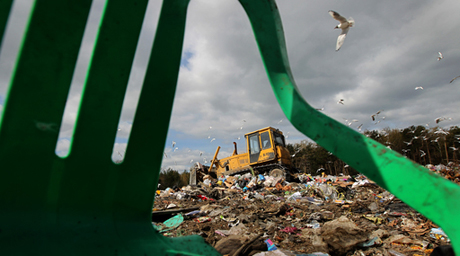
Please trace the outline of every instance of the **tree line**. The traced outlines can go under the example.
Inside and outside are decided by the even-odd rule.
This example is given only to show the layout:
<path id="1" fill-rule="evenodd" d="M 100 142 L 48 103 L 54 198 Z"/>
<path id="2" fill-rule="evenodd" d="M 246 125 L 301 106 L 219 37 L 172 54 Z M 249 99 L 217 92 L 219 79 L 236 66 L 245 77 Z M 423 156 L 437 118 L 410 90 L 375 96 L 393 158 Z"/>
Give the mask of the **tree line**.
<path id="1" fill-rule="evenodd" d="M 166 169 L 164 169 L 160 171 L 159 177 L 158 184 L 160 184 L 159 189 L 163 190 L 169 187 L 170 188 L 179 188 L 185 186 L 189 184 L 190 174 L 190 172 L 185 170 L 181 173 L 180 173 L 176 170 L 174 170 L 170 168 Z"/>
<path id="2" fill-rule="evenodd" d="M 460 128 L 457 126 L 453 126 L 448 129 L 444 129 L 440 127 L 429 128 L 420 125 L 418 126 L 411 126 L 404 129 L 394 129 L 386 128 L 380 131 L 376 130 L 366 131 L 363 134 L 414 161 L 422 165 L 433 164 L 446 164 L 450 162 L 458 163 L 458 149 L 460 146 Z M 345 175 L 356 175 L 358 172 L 320 146 L 313 142 L 305 140 L 298 143 L 288 144 L 287 147 L 293 157 L 293 165 L 302 172 L 316 175 L 322 172 L 332 175 L 338 175 L 342 173 Z"/>

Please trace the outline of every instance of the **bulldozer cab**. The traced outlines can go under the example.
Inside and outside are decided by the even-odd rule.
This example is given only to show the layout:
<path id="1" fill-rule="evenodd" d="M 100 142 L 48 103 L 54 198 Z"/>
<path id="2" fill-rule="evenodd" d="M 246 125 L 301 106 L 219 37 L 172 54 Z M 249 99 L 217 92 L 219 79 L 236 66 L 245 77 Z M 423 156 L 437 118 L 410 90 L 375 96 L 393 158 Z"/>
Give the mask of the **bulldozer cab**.
<path id="1" fill-rule="evenodd" d="M 249 155 L 249 162 L 251 165 L 263 163 L 269 161 L 276 159 L 276 156 L 284 153 L 285 145 L 285 139 L 283 133 L 277 129 L 271 127 L 267 127 L 247 134 L 246 135 L 247 146 Z"/>

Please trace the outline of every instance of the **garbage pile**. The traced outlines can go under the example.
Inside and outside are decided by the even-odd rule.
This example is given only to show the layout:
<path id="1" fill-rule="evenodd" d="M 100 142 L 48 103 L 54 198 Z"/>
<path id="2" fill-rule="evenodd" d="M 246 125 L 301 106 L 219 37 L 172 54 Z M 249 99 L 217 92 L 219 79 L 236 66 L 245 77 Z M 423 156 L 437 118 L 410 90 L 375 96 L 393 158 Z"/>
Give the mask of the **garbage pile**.
<path id="1" fill-rule="evenodd" d="M 182 188 L 158 190 L 152 215 L 153 226 L 165 236 L 172 237 L 191 235 L 200 235 L 219 252 L 223 255 L 395 255 L 429 255 L 438 247 L 451 250 L 449 239 L 442 229 L 390 193 L 362 175 L 356 177 L 344 176 L 312 176 L 301 173 L 297 178 L 297 182 L 286 182 L 282 176 L 256 175 L 246 174 L 241 176 L 213 178 L 209 176 L 196 186 L 187 186 Z M 449 175 L 454 182 L 458 182 L 458 168 L 451 166 L 426 166 L 441 175 Z"/>

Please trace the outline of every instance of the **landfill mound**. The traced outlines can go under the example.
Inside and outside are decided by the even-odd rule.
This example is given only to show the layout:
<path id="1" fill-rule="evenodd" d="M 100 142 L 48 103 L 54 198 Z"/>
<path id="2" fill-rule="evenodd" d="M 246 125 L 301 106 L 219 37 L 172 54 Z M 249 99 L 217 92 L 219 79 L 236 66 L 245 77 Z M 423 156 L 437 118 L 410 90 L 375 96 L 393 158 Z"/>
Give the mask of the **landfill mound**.
<path id="1" fill-rule="evenodd" d="M 208 177 L 196 186 L 188 186 L 178 189 L 169 188 L 157 191 L 152 217 L 152 225 L 165 236 L 174 237 L 190 235 L 199 235 L 223 255 L 374 255 L 434 255 L 438 250 L 451 251 L 450 240 L 441 228 L 410 207 L 390 193 L 362 175 L 356 177 L 344 176 L 314 176 L 299 174 L 295 182 L 288 183 L 281 177 L 247 174 L 242 176 L 213 178 Z M 458 184 L 460 176 L 457 165 L 450 163 L 449 165 L 427 166 L 430 170 L 451 180 Z"/>

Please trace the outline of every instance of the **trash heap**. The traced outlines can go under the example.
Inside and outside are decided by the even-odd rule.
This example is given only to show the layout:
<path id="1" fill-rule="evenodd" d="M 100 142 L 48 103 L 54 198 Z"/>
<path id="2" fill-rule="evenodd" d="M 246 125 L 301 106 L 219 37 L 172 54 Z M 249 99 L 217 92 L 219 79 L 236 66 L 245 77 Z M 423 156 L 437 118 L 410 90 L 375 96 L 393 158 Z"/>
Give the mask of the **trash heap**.
<path id="1" fill-rule="evenodd" d="M 450 241 L 441 228 L 407 205 L 393 195 L 362 175 L 356 177 L 344 176 L 312 176 L 300 173 L 296 178 L 297 182 L 286 182 L 282 176 L 256 175 L 247 174 L 239 176 L 214 178 L 207 177 L 195 187 L 189 186 L 178 189 L 169 188 L 157 191 L 152 217 L 152 225 L 165 236 L 174 237 L 190 235 L 200 235 L 219 252 L 223 255 L 394 255 L 429 255 L 441 248 L 451 250 Z M 440 166 L 426 166 L 439 174 L 458 182 L 458 166 Z"/>

